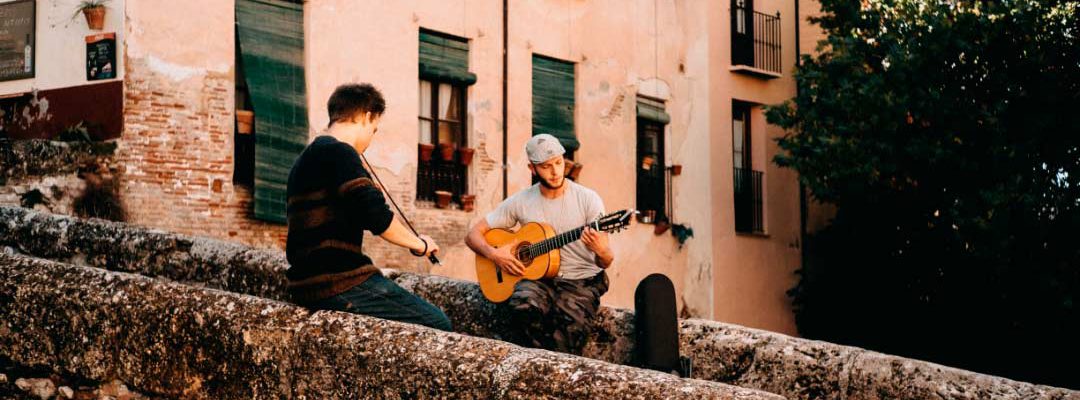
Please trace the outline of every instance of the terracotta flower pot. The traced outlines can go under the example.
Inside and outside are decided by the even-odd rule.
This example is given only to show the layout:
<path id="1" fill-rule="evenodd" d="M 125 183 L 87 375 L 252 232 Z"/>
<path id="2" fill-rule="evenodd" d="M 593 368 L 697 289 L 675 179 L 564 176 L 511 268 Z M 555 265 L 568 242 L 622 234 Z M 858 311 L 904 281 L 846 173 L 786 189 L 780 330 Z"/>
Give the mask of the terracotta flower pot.
<path id="1" fill-rule="evenodd" d="M 670 167 L 671 169 L 671 175 L 673 176 L 677 176 L 681 174 L 682 169 L 682 165 L 678 164 L 675 164 Z"/>
<path id="2" fill-rule="evenodd" d="M 436 207 L 443 209 L 448 208 L 452 197 L 452 193 L 445 191 L 438 190 L 440 191 L 435 191 L 436 197 Z"/>
<path id="3" fill-rule="evenodd" d="M 471 194 L 466 194 L 461 196 L 461 200 L 463 211 L 470 212 L 474 210 L 475 202 L 475 195 Z"/>
<path id="4" fill-rule="evenodd" d="M 662 220 L 657 221 L 654 227 L 654 235 L 660 235 L 667 231 L 671 226 L 669 222 L 665 219 L 660 219 Z"/>
<path id="5" fill-rule="evenodd" d="M 423 143 L 418 143 L 418 149 L 419 159 L 423 162 L 428 162 L 431 160 L 433 152 L 435 147 L 433 144 Z"/>
<path id="6" fill-rule="evenodd" d="M 237 133 L 242 134 L 249 134 L 253 133 L 254 117 L 253 111 L 247 110 L 236 110 L 237 128 Z"/>
<path id="7" fill-rule="evenodd" d="M 579 177 L 580 173 L 583 168 L 583 164 L 574 162 L 573 167 L 570 171 L 566 176 L 572 180 L 577 181 Z"/>
<path id="8" fill-rule="evenodd" d="M 470 165 L 473 158 L 474 152 L 475 154 L 475 149 L 467 147 L 458 148 L 459 157 L 459 161 L 462 165 L 466 166 Z"/>
<path id="9" fill-rule="evenodd" d="M 446 144 L 440 144 L 439 146 L 441 158 L 444 161 L 452 161 L 455 149 L 452 145 Z"/>
<path id="10" fill-rule="evenodd" d="M 87 21 L 89 28 L 93 30 L 102 30 L 104 27 L 104 22 L 106 13 L 106 9 L 103 5 L 98 7 L 86 8 L 82 10 L 83 13 Z"/>

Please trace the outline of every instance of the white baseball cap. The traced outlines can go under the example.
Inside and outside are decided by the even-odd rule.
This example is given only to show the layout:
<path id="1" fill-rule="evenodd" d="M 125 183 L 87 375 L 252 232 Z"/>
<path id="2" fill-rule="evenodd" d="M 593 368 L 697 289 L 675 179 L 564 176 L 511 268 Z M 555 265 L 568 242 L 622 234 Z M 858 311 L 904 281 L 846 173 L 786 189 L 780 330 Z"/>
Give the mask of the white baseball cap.
<path id="1" fill-rule="evenodd" d="M 549 134 L 538 134 L 529 139 L 526 145 L 526 151 L 528 159 L 533 163 L 541 163 L 547 161 L 553 157 L 565 154 L 565 149 L 557 138 Z"/>

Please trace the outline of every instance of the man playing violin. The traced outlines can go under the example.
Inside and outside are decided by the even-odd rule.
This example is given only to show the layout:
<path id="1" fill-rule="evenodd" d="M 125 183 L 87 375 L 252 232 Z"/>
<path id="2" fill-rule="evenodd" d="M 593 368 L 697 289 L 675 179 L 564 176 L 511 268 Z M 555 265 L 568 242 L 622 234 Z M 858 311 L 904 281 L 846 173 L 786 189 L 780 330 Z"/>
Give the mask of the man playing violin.
<path id="1" fill-rule="evenodd" d="M 287 212 L 288 228 L 286 252 L 290 267 L 287 273 L 289 291 L 296 303 L 312 309 L 342 311 L 417 324 L 449 331 L 452 325 L 442 310 L 402 288 L 382 275 L 362 249 L 363 229 L 395 245 L 409 249 L 414 255 L 426 257 L 439 252 L 439 246 L 428 235 L 416 235 L 393 216 L 382 193 L 362 164 L 360 156 L 368 147 L 378 131 L 379 120 L 385 109 L 383 95 L 370 84 L 347 84 L 338 87 L 330 97 L 327 105 L 330 121 L 328 129 L 305 148 L 290 170 L 287 187 Z"/>

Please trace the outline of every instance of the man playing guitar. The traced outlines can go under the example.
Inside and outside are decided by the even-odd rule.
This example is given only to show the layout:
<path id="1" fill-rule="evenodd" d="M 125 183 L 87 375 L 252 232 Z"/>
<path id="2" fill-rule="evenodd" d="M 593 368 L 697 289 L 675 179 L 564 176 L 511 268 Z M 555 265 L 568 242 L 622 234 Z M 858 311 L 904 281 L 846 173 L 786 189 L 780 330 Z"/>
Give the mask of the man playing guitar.
<path id="1" fill-rule="evenodd" d="M 608 290 L 608 279 L 604 271 L 614 260 L 607 233 L 585 228 L 579 241 L 565 245 L 560 251 L 561 266 L 557 277 L 537 280 L 522 280 L 515 287 L 512 295 L 504 304 L 510 308 L 516 326 L 521 327 L 528 342 L 519 344 L 575 354 L 579 354 L 584 346 L 590 324 L 599 307 L 599 298 Z M 562 232 L 584 225 L 602 216 L 604 212 L 603 202 L 596 192 L 564 178 L 564 148 L 556 138 L 548 134 L 532 136 L 525 146 L 531 172 L 540 182 L 509 197 L 471 228 L 465 239 L 466 244 L 479 255 L 491 260 L 506 273 L 522 276 L 526 266 L 511 253 L 512 246 L 492 247 L 485 239 L 484 234 L 495 227 L 504 229 L 533 222 L 549 223 L 556 231 Z"/>

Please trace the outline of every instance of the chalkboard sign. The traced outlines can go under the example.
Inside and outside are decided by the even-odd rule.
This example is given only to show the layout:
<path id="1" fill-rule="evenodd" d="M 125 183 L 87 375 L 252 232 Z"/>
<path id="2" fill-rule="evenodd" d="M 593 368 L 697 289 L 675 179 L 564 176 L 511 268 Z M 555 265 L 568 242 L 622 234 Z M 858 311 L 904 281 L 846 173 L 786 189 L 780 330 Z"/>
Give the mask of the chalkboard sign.
<path id="1" fill-rule="evenodd" d="M 36 48 L 35 43 L 36 10 L 34 0 L 19 0 L 11 2 L 0 4 L 0 81 L 7 81 L 34 77 Z"/>
<path id="2" fill-rule="evenodd" d="M 116 44 L 115 33 L 103 33 L 105 34 L 92 35 L 86 37 L 87 80 L 91 81 L 96 80 L 111 79 L 116 77 Z"/>

